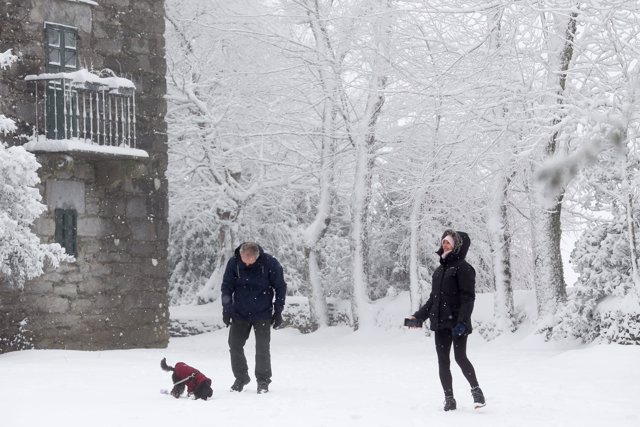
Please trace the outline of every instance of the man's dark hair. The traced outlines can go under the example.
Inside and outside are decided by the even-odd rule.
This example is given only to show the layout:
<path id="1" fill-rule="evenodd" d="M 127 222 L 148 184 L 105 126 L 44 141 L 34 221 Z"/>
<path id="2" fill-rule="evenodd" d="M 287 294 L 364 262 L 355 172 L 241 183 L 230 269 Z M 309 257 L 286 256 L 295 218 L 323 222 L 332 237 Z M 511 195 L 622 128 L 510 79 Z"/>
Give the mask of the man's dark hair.
<path id="1" fill-rule="evenodd" d="M 251 254 L 257 257 L 260 253 L 260 250 L 258 244 L 254 242 L 244 242 L 240 247 L 240 253 Z"/>

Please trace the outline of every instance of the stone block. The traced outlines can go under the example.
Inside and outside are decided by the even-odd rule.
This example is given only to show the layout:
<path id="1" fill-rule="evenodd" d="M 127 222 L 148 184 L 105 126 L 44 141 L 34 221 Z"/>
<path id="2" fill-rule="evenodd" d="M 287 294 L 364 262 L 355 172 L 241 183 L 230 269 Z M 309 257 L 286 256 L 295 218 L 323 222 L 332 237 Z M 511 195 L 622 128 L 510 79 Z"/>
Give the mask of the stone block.
<path id="1" fill-rule="evenodd" d="M 121 39 L 115 38 L 107 38 L 96 40 L 94 49 L 96 53 L 98 53 L 102 56 L 107 56 L 121 53 L 123 43 Z"/>
<path id="2" fill-rule="evenodd" d="M 139 196 L 135 197 L 129 197 L 126 202 L 126 214 L 127 218 L 144 218 L 146 219 L 148 215 L 146 205 L 146 198 Z"/>
<path id="3" fill-rule="evenodd" d="M 100 294 L 95 296 L 94 303 L 94 308 L 95 312 L 100 313 L 108 312 L 116 310 L 117 311 L 121 309 L 122 305 L 122 296 L 118 294 Z"/>
<path id="4" fill-rule="evenodd" d="M 61 328 L 69 330 L 77 328 L 78 326 L 82 324 L 82 316 L 79 314 L 72 314 L 66 313 L 63 315 L 55 315 L 49 316 L 47 323 L 51 326 L 57 328 L 55 329 Z"/>
<path id="5" fill-rule="evenodd" d="M 111 263 L 124 264 L 133 262 L 131 255 L 126 252 L 104 251 L 97 255 L 96 260 L 101 263 Z"/>
<path id="6" fill-rule="evenodd" d="M 68 345 L 66 340 L 67 332 L 66 330 L 47 327 L 42 327 L 34 331 L 34 337 L 33 341 L 36 349 L 73 349 L 73 346 Z"/>
<path id="7" fill-rule="evenodd" d="M 56 296 L 68 299 L 75 299 L 78 294 L 78 289 L 76 284 L 68 283 L 58 283 L 53 286 L 53 291 Z"/>
<path id="8" fill-rule="evenodd" d="M 112 264 L 111 268 L 113 272 L 113 283 L 119 286 L 127 286 L 133 284 L 130 280 L 138 280 L 136 279 L 131 279 L 139 276 L 140 274 L 139 264 L 135 262 L 130 263 L 132 264 L 116 263 Z"/>
<path id="9" fill-rule="evenodd" d="M 136 292 L 126 295 L 123 299 L 123 306 L 126 311 L 133 314 L 133 311 L 138 311 L 142 309 L 151 309 L 157 307 L 159 303 L 164 302 L 154 294 L 143 292 Z"/>
<path id="10" fill-rule="evenodd" d="M 55 235 L 55 222 L 53 218 L 40 216 L 34 223 L 35 231 L 39 236 L 52 237 Z"/>
<path id="11" fill-rule="evenodd" d="M 70 303 L 69 299 L 57 296 L 51 295 L 41 295 L 36 298 L 30 299 L 29 304 L 33 306 L 36 312 L 43 313 L 67 313 L 70 307 Z"/>
<path id="12" fill-rule="evenodd" d="M 84 281 L 85 277 L 84 275 L 78 272 L 75 272 L 65 275 L 64 281 L 66 282 L 75 284 L 80 283 Z"/>
<path id="13" fill-rule="evenodd" d="M 154 262 L 149 261 L 138 265 L 138 272 L 144 276 L 156 279 L 162 279 L 167 277 L 168 273 L 167 263 L 166 260 L 159 259 Z"/>
<path id="14" fill-rule="evenodd" d="M 154 223 L 148 220 L 144 219 L 133 219 L 129 221 L 129 226 L 132 232 L 132 237 L 134 240 L 145 241 L 152 241 L 157 240 L 156 228 Z"/>
<path id="15" fill-rule="evenodd" d="M 70 311 L 79 315 L 82 315 L 94 312 L 94 303 L 92 299 L 82 298 L 80 299 L 72 300 L 70 303 Z"/>
<path id="16" fill-rule="evenodd" d="M 78 286 L 78 294 L 82 296 L 92 296 L 98 294 L 106 289 L 105 284 L 102 280 L 96 278 L 91 276 L 90 276 Z"/>
<path id="17" fill-rule="evenodd" d="M 53 0 L 48 2 L 37 2 L 32 10 L 31 17 L 32 20 L 45 21 L 76 27 L 80 30 L 86 32 L 91 32 L 92 18 L 92 6 L 85 3 L 71 2 L 60 0 Z"/>
<path id="18" fill-rule="evenodd" d="M 131 51 L 136 54 L 141 55 L 145 54 L 149 54 L 151 50 L 150 45 L 150 40 L 141 38 L 137 38 L 132 40 L 131 39 L 130 47 Z"/>
<path id="19" fill-rule="evenodd" d="M 67 262 L 60 264 L 60 265 L 56 271 L 58 273 L 62 275 L 65 275 L 69 273 L 74 272 L 80 271 L 80 267 L 78 263 L 76 262 Z"/>
<path id="20" fill-rule="evenodd" d="M 155 0 L 139 0 L 135 2 L 130 6 L 135 10 L 145 12 L 151 12 L 155 14 L 163 13 L 164 8 L 163 7 L 163 2 Z"/>
<path id="21" fill-rule="evenodd" d="M 141 241 L 132 240 L 129 249 L 129 253 L 132 258 L 146 258 L 151 259 L 157 250 L 157 243 L 153 242 Z"/>
<path id="22" fill-rule="evenodd" d="M 107 265 L 95 264 L 82 264 L 80 267 L 80 272 L 87 277 L 91 276 L 105 278 L 111 276 L 112 272 L 111 267 Z"/>
<path id="23" fill-rule="evenodd" d="M 132 231 L 129 226 L 129 224 L 126 220 L 122 219 L 114 219 L 116 222 L 112 225 L 114 225 L 114 232 L 111 237 L 118 239 L 122 242 L 132 238 Z"/>
<path id="24" fill-rule="evenodd" d="M 86 184 L 92 183 L 95 179 L 95 173 L 94 169 L 90 164 L 86 163 L 77 162 L 73 169 L 73 176 L 78 179 L 82 181 Z"/>
<path id="25" fill-rule="evenodd" d="M 77 219 L 77 230 L 78 236 L 97 237 L 107 235 L 110 231 L 108 225 L 102 218 L 98 217 L 82 217 Z"/>
<path id="26" fill-rule="evenodd" d="M 100 208 L 99 203 L 100 203 L 100 199 L 96 197 L 86 197 L 85 202 L 85 213 L 90 216 L 98 216 L 100 212 Z"/>
<path id="27" fill-rule="evenodd" d="M 157 221 L 156 223 L 157 235 L 159 240 L 164 241 L 168 241 L 169 234 L 170 232 L 168 222 L 164 221 Z"/>
<path id="28" fill-rule="evenodd" d="M 133 330 L 127 330 L 123 338 L 128 343 L 145 343 L 141 346 L 148 348 L 161 347 L 166 347 L 168 343 L 168 330 L 165 328 L 157 328 L 150 325 L 143 327 Z"/>
<path id="29" fill-rule="evenodd" d="M 79 214 L 83 214 L 85 211 L 85 182 L 68 180 L 55 180 L 51 179 L 46 181 L 46 203 L 51 212 L 56 209 L 75 209 Z"/>
<path id="30" fill-rule="evenodd" d="M 53 290 L 53 283 L 55 283 L 56 277 L 61 278 L 64 276 L 60 275 L 56 275 L 55 273 L 53 274 L 46 275 L 46 281 L 44 276 L 34 280 L 28 281 L 25 285 L 23 292 L 28 295 L 30 294 L 39 295 L 44 295 L 51 294 Z"/>
<path id="31" fill-rule="evenodd" d="M 117 217 L 124 216 L 126 212 L 126 205 L 124 201 L 120 200 L 111 197 L 109 198 L 103 198 L 99 203 L 99 215 L 103 217 L 110 217 L 115 219 L 113 220 L 117 220 Z"/>

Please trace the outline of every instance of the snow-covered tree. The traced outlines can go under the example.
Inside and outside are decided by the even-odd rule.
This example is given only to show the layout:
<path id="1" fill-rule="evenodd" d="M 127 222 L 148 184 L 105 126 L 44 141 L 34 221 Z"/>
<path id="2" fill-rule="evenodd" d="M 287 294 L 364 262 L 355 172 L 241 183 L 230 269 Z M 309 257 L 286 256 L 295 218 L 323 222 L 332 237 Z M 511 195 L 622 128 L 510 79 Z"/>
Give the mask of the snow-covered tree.
<path id="1" fill-rule="evenodd" d="M 610 260 L 602 260 L 602 268 L 592 269 L 581 259 L 599 257 L 616 256 L 620 262 L 629 266 L 627 273 L 636 290 L 640 289 L 638 275 L 637 227 L 638 209 L 638 118 L 640 114 L 638 107 L 638 74 L 637 53 L 638 33 L 632 29 L 638 19 L 637 11 L 629 1 L 600 8 L 586 7 L 580 10 L 576 43 L 575 72 L 568 74 L 565 102 L 572 104 L 562 122 L 562 144 L 564 149 L 539 168 L 538 175 L 545 196 L 551 195 L 560 188 L 566 188 L 564 204 L 570 203 L 581 215 L 590 218 L 584 239 L 591 241 L 599 235 L 605 247 L 595 257 L 594 248 L 590 248 L 591 255 L 585 255 L 589 248 L 588 244 L 578 242 L 584 249 L 572 258 L 581 264 L 578 287 L 569 297 L 568 305 L 555 318 L 561 323 L 552 330 L 555 337 L 571 335 L 569 325 L 582 322 L 600 312 L 596 307 L 613 292 L 601 287 L 599 275 L 606 277 L 609 273 L 606 266 Z M 621 261 L 621 252 L 612 244 L 607 242 L 610 235 L 624 240 L 616 244 L 626 246 L 626 260 Z M 576 327 L 574 334 L 587 341 L 594 338 L 581 327 Z M 636 292 L 628 292 L 627 301 L 637 303 Z M 597 333 L 603 336 L 613 332 L 608 325 Z"/>
<path id="2" fill-rule="evenodd" d="M 534 254 L 534 267 L 538 313 L 541 329 L 545 329 L 552 325 L 552 318 L 561 302 L 566 298 L 566 285 L 564 279 L 562 256 L 560 249 L 562 204 L 565 193 L 565 186 L 558 186 L 544 198 L 536 197 L 532 198 L 532 234 Z M 549 130 L 540 141 L 537 157 L 542 162 L 552 157 L 561 150 L 560 141 L 561 132 L 556 129 L 562 118 L 568 72 L 573 58 L 576 35 L 577 5 L 566 1 L 563 9 L 550 11 L 542 14 L 543 34 L 547 59 L 545 66 L 547 71 L 544 89 L 546 94 L 543 104 L 547 109 L 547 116 L 539 119 L 547 121 L 546 126 Z"/>
<path id="3" fill-rule="evenodd" d="M 41 244 L 40 239 L 31 229 L 33 223 L 47 207 L 41 203 L 41 196 L 36 186 L 40 181 L 36 171 L 40 167 L 34 155 L 19 147 L 8 147 L 3 140 L 3 136 L 7 136 L 16 129 L 13 121 L 0 113 L 0 281 L 6 281 L 11 287 L 22 288 L 27 280 L 41 275 L 47 267 L 56 268 L 60 262 L 68 258 L 60 244 Z M 0 53 L 0 72 L 16 61 L 17 57 L 10 50 Z"/>
<path id="4" fill-rule="evenodd" d="M 258 199 L 272 206 L 278 205 L 279 197 L 260 197 L 275 192 L 277 188 L 296 179 L 293 174 L 281 175 L 279 165 L 285 168 L 297 161 L 286 159 L 283 132 L 273 115 L 278 113 L 273 106 L 286 101 L 284 94 L 270 96 L 282 82 L 269 78 L 274 73 L 264 72 L 269 63 L 275 68 L 284 65 L 276 61 L 283 58 L 271 54 L 268 42 L 261 43 L 261 49 L 256 48 L 251 37 L 227 37 L 238 28 L 244 28 L 249 33 L 262 31 L 258 22 L 244 20 L 239 12 L 242 4 L 224 5 L 220 3 L 175 1 L 168 9 L 169 47 L 176 53 L 168 59 L 169 102 L 170 162 L 169 175 L 172 182 L 171 208 L 171 224 L 198 222 L 200 231 L 216 238 L 210 249 L 214 261 L 206 264 L 213 267 L 208 279 L 196 295 L 200 301 L 217 300 L 224 267 L 235 247 L 243 240 L 260 240 L 260 236 L 250 236 L 250 225 L 241 222 L 256 218 L 252 214 Z M 182 233 L 185 229 L 172 226 L 172 232 Z M 185 286 L 175 280 L 173 275 L 172 286 Z"/>
<path id="5" fill-rule="evenodd" d="M 513 331 L 519 318 L 513 303 L 513 289 L 536 287 L 541 330 L 548 332 L 566 295 L 559 241 L 565 222 L 576 223 L 576 210 L 592 209 L 581 203 L 576 180 L 594 186 L 603 184 L 596 175 L 580 175 L 583 169 L 599 170 L 597 156 L 611 147 L 617 133 L 626 142 L 624 176 L 615 192 L 626 207 L 619 212 L 635 212 L 637 203 L 632 159 L 636 134 L 632 92 L 637 36 L 633 29 L 638 16 L 631 0 L 579 4 L 569 0 L 533 2 L 434 1 L 430 2 L 303 0 L 224 2 L 172 0 L 168 4 L 171 159 L 172 257 L 177 268 L 171 283 L 181 289 L 176 295 L 200 295 L 201 300 L 215 299 L 218 273 L 235 245 L 246 238 L 260 240 L 285 263 L 292 293 L 310 298 L 315 323 L 325 324 L 325 297 L 350 298 L 357 326 L 372 325 L 369 302 L 397 289 L 410 290 L 413 310 L 422 302 L 438 259 L 433 255 L 444 227 L 469 231 L 473 242 L 469 257 L 477 272 L 477 291 L 496 291 L 496 331 Z M 627 219 L 627 240 L 633 255 L 636 230 L 634 221 Z"/>
<path id="6" fill-rule="evenodd" d="M 592 342 L 597 340 L 627 344 L 640 344 L 640 302 L 637 297 L 632 277 L 631 253 L 630 246 L 626 237 L 626 220 L 624 216 L 618 215 L 610 220 L 600 219 L 589 228 L 578 241 L 571 257 L 579 274 L 578 283 L 569 295 L 567 303 L 557 314 L 558 320 L 552 331 L 555 339 L 570 337 L 577 338 L 584 342 Z M 636 226 L 640 221 L 640 215 L 636 213 L 635 220 Z"/>

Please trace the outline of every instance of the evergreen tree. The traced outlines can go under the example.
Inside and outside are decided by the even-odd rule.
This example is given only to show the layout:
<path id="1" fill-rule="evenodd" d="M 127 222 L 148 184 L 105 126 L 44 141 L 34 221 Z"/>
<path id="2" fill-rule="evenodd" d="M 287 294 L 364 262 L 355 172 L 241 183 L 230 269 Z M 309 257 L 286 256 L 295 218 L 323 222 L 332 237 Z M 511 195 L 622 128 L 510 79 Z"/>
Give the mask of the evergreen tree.
<path id="1" fill-rule="evenodd" d="M 600 221 L 582 235 L 571 256 L 579 274 L 579 281 L 569 295 L 567 303 L 558 313 L 558 322 L 553 331 L 553 338 L 573 337 L 585 342 L 592 342 L 598 340 L 623 343 L 640 343 L 640 307 L 634 291 L 634 286 L 631 274 L 630 248 L 626 235 L 624 217 L 618 216 L 610 221 Z"/>
<path id="2" fill-rule="evenodd" d="M 37 162 L 35 156 L 20 147 L 7 147 L 1 138 L 15 131 L 15 123 L 4 115 L 0 113 L 0 281 L 6 281 L 12 287 L 22 288 L 26 280 L 36 277 L 42 274 L 46 266 L 57 267 L 61 261 L 67 258 L 61 246 L 57 244 L 41 244 L 39 238 L 31 229 L 31 225 L 47 207 L 40 202 L 41 196 L 36 186 L 40 182 L 36 171 L 40 166 Z M 9 51 L 0 52 L 0 71 L 8 68 L 18 58 Z"/>

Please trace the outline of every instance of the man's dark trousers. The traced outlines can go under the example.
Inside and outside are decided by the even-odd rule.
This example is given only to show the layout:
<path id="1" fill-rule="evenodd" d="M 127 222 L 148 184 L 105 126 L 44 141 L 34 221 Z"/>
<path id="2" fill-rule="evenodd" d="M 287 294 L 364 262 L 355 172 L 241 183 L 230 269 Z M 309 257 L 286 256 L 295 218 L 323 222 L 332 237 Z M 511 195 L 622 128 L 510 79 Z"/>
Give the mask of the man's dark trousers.
<path id="1" fill-rule="evenodd" d="M 254 330 L 256 345 L 255 368 L 255 374 L 257 382 L 269 384 L 272 376 L 270 358 L 270 338 L 271 324 L 270 320 L 261 320 L 252 322 L 234 319 L 231 324 L 229 335 L 229 342 L 232 370 L 236 379 L 249 380 L 247 361 L 244 352 L 244 346 L 249 336 L 252 326 Z"/>

